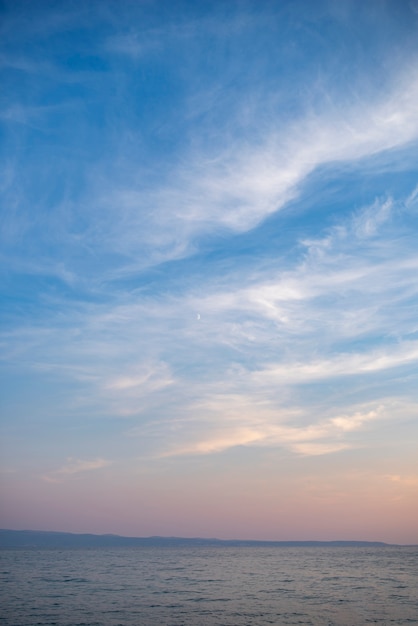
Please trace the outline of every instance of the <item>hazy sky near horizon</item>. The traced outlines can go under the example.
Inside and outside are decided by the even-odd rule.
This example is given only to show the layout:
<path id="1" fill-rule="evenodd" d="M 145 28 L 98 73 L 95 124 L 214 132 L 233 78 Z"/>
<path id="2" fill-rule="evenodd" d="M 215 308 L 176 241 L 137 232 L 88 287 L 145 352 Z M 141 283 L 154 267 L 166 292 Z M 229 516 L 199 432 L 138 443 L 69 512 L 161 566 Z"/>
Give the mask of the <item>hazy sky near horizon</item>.
<path id="1" fill-rule="evenodd" d="M 36 1 L 4 0 L 0 8 L 1 240 L 1 527 L 144 535 L 167 535 L 265 539 L 359 539 L 418 544 L 418 0 L 242 0 Z"/>

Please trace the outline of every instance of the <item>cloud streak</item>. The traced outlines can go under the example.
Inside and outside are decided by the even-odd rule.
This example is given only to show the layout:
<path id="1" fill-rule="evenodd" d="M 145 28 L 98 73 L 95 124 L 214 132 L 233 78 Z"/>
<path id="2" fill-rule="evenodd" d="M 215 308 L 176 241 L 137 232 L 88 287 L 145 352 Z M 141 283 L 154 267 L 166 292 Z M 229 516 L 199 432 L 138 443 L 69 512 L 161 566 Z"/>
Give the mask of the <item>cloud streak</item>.
<path id="1" fill-rule="evenodd" d="M 66 464 L 60 468 L 47 474 L 42 477 L 46 482 L 53 483 L 61 483 L 65 478 L 82 473 L 99 470 L 110 465 L 110 461 L 101 458 L 97 458 L 92 460 L 82 460 L 69 457 Z"/>
<path id="2" fill-rule="evenodd" d="M 363 407 L 352 414 L 338 415 L 298 426 L 289 425 L 293 421 L 303 422 L 309 419 L 306 409 L 295 411 L 257 405 L 248 397 L 243 396 L 231 404 L 231 398 L 226 397 L 215 400 L 218 409 L 214 412 L 213 398 L 207 406 L 201 406 L 200 411 L 205 416 L 203 422 L 208 429 L 205 437 L 191 442 L 187 445 L 178 447 L 163 453 L 162 457 L 220 453 L 239 446 L 263 446 L 284 448 L 299 455 L 312 456 L 328 454 L 359 446 L 357 440 L 350 441 L 350 435 L 370 426 L 373 422 L 388 418 L 388 408 L 382 406 L 374 408 Z M 196 413 L 200 408 L 192 405 L 190 412 Z M 186 425 L 190 431 L 190 424 Z"/>

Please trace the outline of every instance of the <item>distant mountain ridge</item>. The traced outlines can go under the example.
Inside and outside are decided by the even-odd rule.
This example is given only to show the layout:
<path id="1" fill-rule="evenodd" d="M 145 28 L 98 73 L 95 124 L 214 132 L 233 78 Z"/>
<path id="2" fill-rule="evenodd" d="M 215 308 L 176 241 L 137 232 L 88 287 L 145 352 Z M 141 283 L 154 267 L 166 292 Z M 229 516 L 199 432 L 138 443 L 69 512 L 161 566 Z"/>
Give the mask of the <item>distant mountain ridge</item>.
<path id="1" fill-rule="evenodd" d="M 33 547 L 37 548 L 48 547 L 52 548 L 91 547 L 117 547 L 174 546 L 208 546 L 257 547 L 325 547 L 329 546 L 350 547 L 383 547 L 391 545 L 383 542 L 365 541 L 274 541 L 252 540 L 224 540 L 212 538 L 196 538 L 162 537 L 157 536 L 149 537 L 129 537 L 110 534 L 97 535 L 84 533 L 82 534 L 62 532 L 26 530 L 6 530 L 0 530 L 0 548 L 28 548 Z"/>

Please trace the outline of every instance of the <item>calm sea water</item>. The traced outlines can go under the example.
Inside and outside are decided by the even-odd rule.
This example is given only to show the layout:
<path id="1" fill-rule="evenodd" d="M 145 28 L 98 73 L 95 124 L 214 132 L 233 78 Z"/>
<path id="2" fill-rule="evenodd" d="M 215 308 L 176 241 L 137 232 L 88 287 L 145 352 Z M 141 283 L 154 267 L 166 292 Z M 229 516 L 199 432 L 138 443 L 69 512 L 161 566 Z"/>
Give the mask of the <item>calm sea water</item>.
<path id="1" fill-rule="evenodd" d="M 4 626 L 155 626 L 209 626 L 213 625 L 234 626 L 288 625 L 299 624 L 323 626 L 360 626 L 368 624 L 418 624 L 418 548 L 404 547 L 365 548 L 213 547 L 142 547 L 138 548 L 56 549 L 4 550 L 0 552 L 1 589 L 0 624 Z"/>

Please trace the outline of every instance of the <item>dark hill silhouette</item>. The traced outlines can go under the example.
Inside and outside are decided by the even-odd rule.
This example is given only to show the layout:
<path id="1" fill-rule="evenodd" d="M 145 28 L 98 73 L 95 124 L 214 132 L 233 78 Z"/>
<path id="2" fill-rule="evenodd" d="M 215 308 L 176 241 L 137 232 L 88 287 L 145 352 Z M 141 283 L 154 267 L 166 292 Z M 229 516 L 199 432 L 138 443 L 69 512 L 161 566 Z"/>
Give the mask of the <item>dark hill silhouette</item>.
<path id="1" fill-rule="evenodd" d="M 324 547 L 328 546 L 351 547 L 383 547 L 389 545 L 382 542 L 364 541 L 269 541 L 247 540 L 222 540 L 211 538 L 191 538 L 169 537 L 128 537 L 111 534 L 102 535 L 26 530 L 0 530 L 0 548 L 77 548 L 116 547 L 173 546 L 220 546 L 249 547 L 253 546 L 278 547 Z"/>

